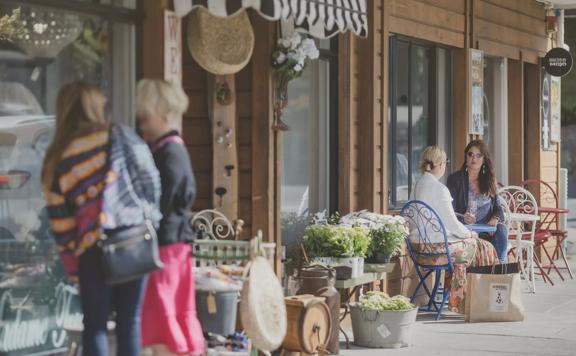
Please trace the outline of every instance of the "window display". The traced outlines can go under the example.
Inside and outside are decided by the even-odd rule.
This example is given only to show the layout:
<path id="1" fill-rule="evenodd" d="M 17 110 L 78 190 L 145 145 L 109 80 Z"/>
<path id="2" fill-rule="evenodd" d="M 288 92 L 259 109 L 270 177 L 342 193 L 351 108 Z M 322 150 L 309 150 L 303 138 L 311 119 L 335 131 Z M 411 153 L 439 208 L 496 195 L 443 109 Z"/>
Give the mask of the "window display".
<path id="1" fill-rule="evenodd" d="M 81 330 L 82 316 L 76 288 L 66 280 L 48 224 L 40 180 L 43 158 L 53 134 L 55 122 L 55 101 L 59 88 L 65 83 L 80 79 L 95 84 L 103 89 L 109 101 L 110 115 L 117 120 L 127 122 L 132 120 L 132 91 L 135 75 L 134 53 L 135 31 L 133 24 L 112 22 L 105 16 L 96 16 L 89 12 L 99 5 L 87 4 L 86 11 L 73 12 L 66 9 L 28 5 L 23 1 L 9 1 L 0 5 L 0 354 L 10 356 L 60 353 L 68 350 L 69 337 L 67 330 Z"/>

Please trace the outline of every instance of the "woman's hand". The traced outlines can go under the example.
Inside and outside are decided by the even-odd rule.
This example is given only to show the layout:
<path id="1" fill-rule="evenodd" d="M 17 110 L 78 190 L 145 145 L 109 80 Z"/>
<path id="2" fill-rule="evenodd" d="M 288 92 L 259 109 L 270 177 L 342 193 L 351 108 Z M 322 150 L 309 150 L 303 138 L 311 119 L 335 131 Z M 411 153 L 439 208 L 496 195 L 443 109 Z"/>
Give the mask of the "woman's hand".
<path id="1" fill-rule="evenodd" d="M 464 221 L 467 225 L 473 224 L 477 221 L 476 220 L 475 216 L 467 212 L 466 212 L 463 217 Z"/>
<path id="2" fill-rule="evenodd" d="M 489 220 L 488 225 L 495 226 L 497 225 L 499 221 L 498 218 L 494 217 L 493 218 Z"/>

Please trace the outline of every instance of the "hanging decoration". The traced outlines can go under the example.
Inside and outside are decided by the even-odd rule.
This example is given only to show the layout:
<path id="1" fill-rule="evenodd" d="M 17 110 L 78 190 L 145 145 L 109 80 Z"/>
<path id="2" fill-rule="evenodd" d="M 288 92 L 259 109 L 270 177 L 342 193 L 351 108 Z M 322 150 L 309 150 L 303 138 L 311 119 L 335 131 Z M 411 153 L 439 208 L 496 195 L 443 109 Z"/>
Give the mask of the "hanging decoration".
<path id="1" fill-rule="evenodd" d="M 26 52 L 30 57 L 37 57 L 52 58 L 56 57 L 61 50 L 76 39 L 81 33 L 83 26 L 83 22 L 78 15 L 41 8 L 23 7 L 19 19 L 24 31 L 13 37 L 13 42 Z"/>
<path id="2" fill-rule="evenodd" d="M 288 105 L 288 86 L 289 82 L 301 76 L 306 65 L 308 59 L 317 59 L 319 56 L 319 52 L 313 39 L 309 38 L 303 38 L 299 33 L 295 31 L 278 40 L 276 49 L 272 54 L 272 64 L 275 77 L 274 116 L 274 128 L 277 130 L 289 130 L 289 126 L 281 120 L 282 110 Z"/>
<path id="3" fill-rule="evenodd" d="M 25 35 L 26 31 L 21 22 L 20 18 L 21 12 L 20 7 L 12 10 L 11 14 L 7 14 L 0 17 L 0 41 L 7 41 L 11 42 L 14 38 L 18 36 Z"/>

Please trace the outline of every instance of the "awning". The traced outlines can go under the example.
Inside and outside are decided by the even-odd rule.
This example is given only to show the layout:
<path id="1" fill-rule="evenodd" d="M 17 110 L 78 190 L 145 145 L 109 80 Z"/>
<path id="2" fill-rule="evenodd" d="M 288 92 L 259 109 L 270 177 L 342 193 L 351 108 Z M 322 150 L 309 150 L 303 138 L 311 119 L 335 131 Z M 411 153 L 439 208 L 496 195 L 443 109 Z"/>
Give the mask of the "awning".
<path id="1" fill-rule="evenodd" d="M 175 11 L 178 16 L 182 17 L 189 13 L 194 7 L 201 6 L 206 7 L 213 15 L 223 17 L 232 15 L 245 8 L 250 8 L 254 9 L 267 19 L 272 21 L 281 20 L 287 21 L 293 19 L 296 28 L 318 38 L 326 38 L 342 32 L 351 31 L 360 37 L 367 37 L 368 31 L 368 24 L 366 0 L 174 0 Z"/>

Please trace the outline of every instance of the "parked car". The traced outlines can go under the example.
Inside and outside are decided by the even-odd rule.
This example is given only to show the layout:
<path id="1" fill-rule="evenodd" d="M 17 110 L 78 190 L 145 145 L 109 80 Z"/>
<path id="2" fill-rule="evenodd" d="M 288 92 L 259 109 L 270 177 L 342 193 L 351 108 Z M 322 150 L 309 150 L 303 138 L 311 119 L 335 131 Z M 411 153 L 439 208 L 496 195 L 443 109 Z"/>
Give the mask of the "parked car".
<path id="1" fill-rule="evenodd" d="M 54 125 L 54 118 L 50 116 L 0 116 L 0 240 L 15 240 L 20 241 L 43 240 L 48 237 L 48 228 L 41 185 L 41 172 L 44 155 L 53 135 Z"/>

